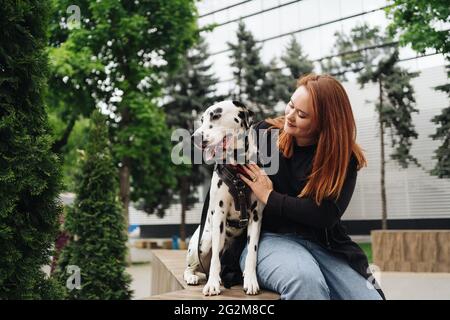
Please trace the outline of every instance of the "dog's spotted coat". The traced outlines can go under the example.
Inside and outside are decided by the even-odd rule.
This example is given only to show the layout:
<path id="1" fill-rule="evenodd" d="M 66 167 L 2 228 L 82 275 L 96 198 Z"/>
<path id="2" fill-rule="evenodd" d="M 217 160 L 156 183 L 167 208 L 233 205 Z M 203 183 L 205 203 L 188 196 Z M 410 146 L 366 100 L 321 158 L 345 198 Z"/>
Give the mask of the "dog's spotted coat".
<path id="1" fill-rule="evenodd" d="M 187 256 L 187 267 L 184 273 L 184 280 L 191 285 L 198 284 L 199 277 L 195 272 L 200 271 L 199 255 L 204 269 L 209 269 L 209 278 L 203 290 L 204 295 L 219 295 L 221 282 L 220 275 L 221 268 L 220 257 L 223 251 L 229 247 L 234 239 L 246 231 L 247 237 L 248 252 L 245 263 L 243 288 L 247 294 L 253 295 L 259 293 L 259 287 L 256 274 L 257 251 L 264 205 L 251 193 L 251 204 L 248 210 L 249 223 L 247 229 L 240 229 L 227 225 L 227 220 L 234 220 L 239 221 L 240 212 L 235 210 L 234 201 L 227 186 L 214 170 L 211 183 L 207 217 L 204 228 L 203 235 L 200 241 L 200 253 L 197 252 L 199 238 L 200 226 L 196 230 L 190 241 Z M 208 108 L 201 118 L 202 125 L 194 132 L 194 139 L 201 137 L 207 160 L 222 148 L 223 142 L 229 148 L 233 148 L 232 163 L 237 164 L 239 159 L 238 150 L 245 150 L 245 161 L 256 159 L 257 147 L 252 134 L 246 134 L 250 128 L 252 112 L 247 109 L 242 103 L 235 101 L 222 101 Z M 225 143 L 225 134 L 233 129 L 233 136 L 228 138 Z M 229 140 L 235 142 L 230 146 Z"/>

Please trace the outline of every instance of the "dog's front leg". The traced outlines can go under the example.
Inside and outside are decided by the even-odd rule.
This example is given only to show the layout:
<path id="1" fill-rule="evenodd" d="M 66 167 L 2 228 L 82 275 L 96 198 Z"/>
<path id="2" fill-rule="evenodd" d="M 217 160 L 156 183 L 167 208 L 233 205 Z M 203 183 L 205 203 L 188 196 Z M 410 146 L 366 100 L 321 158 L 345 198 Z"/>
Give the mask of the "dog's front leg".
<path id="1" fill-rule="evenodd" d="M 259 293 L 259 285 L 257 279 L 256 269 L 258 244 L 259 240 L 261 225 L 262 213 L 262 209 L 259 204 L 251 206 L 255 208 L 249 215 L 249 224 L 247 230 L 247 247 L 248 247 L 243 276 L 244 276 L 244 281 L 243 288 L 246 293 L 250 295 L 254 295 Z"/>
<path id="2" fill-rule="evenodd" d="M 209 276 L 208 280 L 203 290 L 203 295 L 216 295 L 220 294 L 220 283 L 221 285 L 220 273 L 221 269 L 220 256 L 221 251 L 224 246 L 225 234 L 225 225 L 226 217 L 224 205 L 223 201 L 219 201 L 221 202 L 217 205 L 212 213 L 212 223 L 211 227 L 212 245 L 211 249 L 212 253 Z"/>

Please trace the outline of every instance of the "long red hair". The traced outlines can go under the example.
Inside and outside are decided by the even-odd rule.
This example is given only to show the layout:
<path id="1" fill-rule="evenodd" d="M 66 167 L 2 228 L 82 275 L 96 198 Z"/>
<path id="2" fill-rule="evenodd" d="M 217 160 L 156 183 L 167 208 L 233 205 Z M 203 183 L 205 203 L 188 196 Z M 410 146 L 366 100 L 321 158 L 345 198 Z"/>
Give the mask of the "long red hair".
<path id="1" fill-rule="evenodd" d="M 319 206 L 324 198 L 338 198 L 343 186 L 351 156 L 355 155 L 357 162 L 357 170 L 365 166 L 367 162 L 362 150 L 356 142 L 356 127 L 349 99 L 343 86 L 333 76 L 325 75 L 308 74 L 297 81 L 297 87 L 304 86 L 311 97 L 313 110 L 312 119 L 312 129 L 318 136 L 316 152 L 313 161 L 312 170 L 306 185 L 297 197 L 312 197 Z M 283 130 L 286 117 L 282 116 L 274 119 L 270 118 L 265 120 L 271 127 L 280 129 L 277 145 L 279 149 L 286 158 L 290 158 L 293 154 L 294 138 Z"/>

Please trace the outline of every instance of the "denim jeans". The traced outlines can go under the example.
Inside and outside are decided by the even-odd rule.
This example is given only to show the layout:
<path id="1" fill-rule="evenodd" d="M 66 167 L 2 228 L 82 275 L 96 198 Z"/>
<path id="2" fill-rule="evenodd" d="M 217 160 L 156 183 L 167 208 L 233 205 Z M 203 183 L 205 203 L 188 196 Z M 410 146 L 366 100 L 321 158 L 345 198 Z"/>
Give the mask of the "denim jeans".
<path id="1" fill-rule="evenodd" d="M 296 234 L 281 234 L 262 232 L 259 240 L 257 260 L 257 277 L 260 287 L 279 293 L 282 300 L 325 300 L 334 299 L 381 300 L 380 296 L 371 283 L 353 269 L 345 259 L 333 255 L 319 245 Z M 243 272 L 248 248 L 246 246 L 240 257 L 240 267 Z"/>

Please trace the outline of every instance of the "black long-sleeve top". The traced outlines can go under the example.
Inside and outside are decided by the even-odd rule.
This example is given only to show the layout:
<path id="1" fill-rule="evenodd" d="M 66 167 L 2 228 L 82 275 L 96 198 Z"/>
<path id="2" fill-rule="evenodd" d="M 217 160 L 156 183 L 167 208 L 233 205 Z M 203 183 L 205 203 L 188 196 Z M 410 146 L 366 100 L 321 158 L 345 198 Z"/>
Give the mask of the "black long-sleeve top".
<path id="1" fill-rule="evenodd" d="M 295 233 L 318 243 L 331 253 L 342 257 L 348 261 L 350 266 L 365 278 L 369 278 L 371 274 L 368 265 L 367 257 L 360 247 L 349 237 L 345 228 L 341 223 L 341 218 L 349 204 L 355 188 L 357 176 L 357 162 L 354 154 L 350 159 L 344 184 L 338 199 L 323 199 L 319 206 L 313 198 L 297 197 L 305 186 L 311 170 L 316 149 L 316 145 L 304 146 L 299 146 L 295 144 L 292 158 L 285 158 L 278 149 L 273 150 L 279 158 L 279 169 L 276 173 L 269 176 L 273 184 L 273 189 L 270 194 L 263 212 L 262 225 L 262 230 L 278 233 Z M 242 281 L 242 274 L 239 265 L 239 257 L 245 245 L 245 232 L 222 257 L 222 278 L 227 288 Z M 262 121 L 255 125 L 257 136 L 258 152 L 262 151 L 260 143 L 266 143 L 269 158 L 274 156 L 270 147 L 271 135 L 271 130 L 267 130 L 270 126 L 267 122 Z M 264 168 L 270 164 L 257 163 Z M 384 294 L 381 290 L 377 290 L 383 298 Z M 263 133 L 263 139 L 258 138 Z"/>
<path id="2" fill-rule="evenodd" d="M 311 171 L 313 159 L 315 154 L 317 145 L 303 146 L 299 146 L 294 143 L 292 158 L 285 158 L 279 150 L 273 150 L 279 154 L 271 156 L 279 156 L 279 170 L 274 174 L 269 176 L 273 184 L 273 190 L 270 194 L 263 213 L 263 222 L 262 229 L 273 232 L 288 233 L 292 232 L 311 237 L 324 229 L 329 229 L 336 225 L 345 211 L 351 199 L 355 187 L 357 175 L 357 165 L 356 158 L 352 156 L 347 171 L 347 175 L 342 189 L 340 195 L 337 199 L 324 199 L 318 206 L 313 198 L 303 197 L 297 197 L 305 186 L 309 175 Z M 270 126 L 265 122 L 260 122 L 256 129 L 266 129 Z M 264 130 L 267 139 L 263 139 L 263 142 L 270 143 L 270 130 Z M 261 146 L 257 145 L 260 151 Z M 269 146 L 269 154 L 271 151 Z"/>

